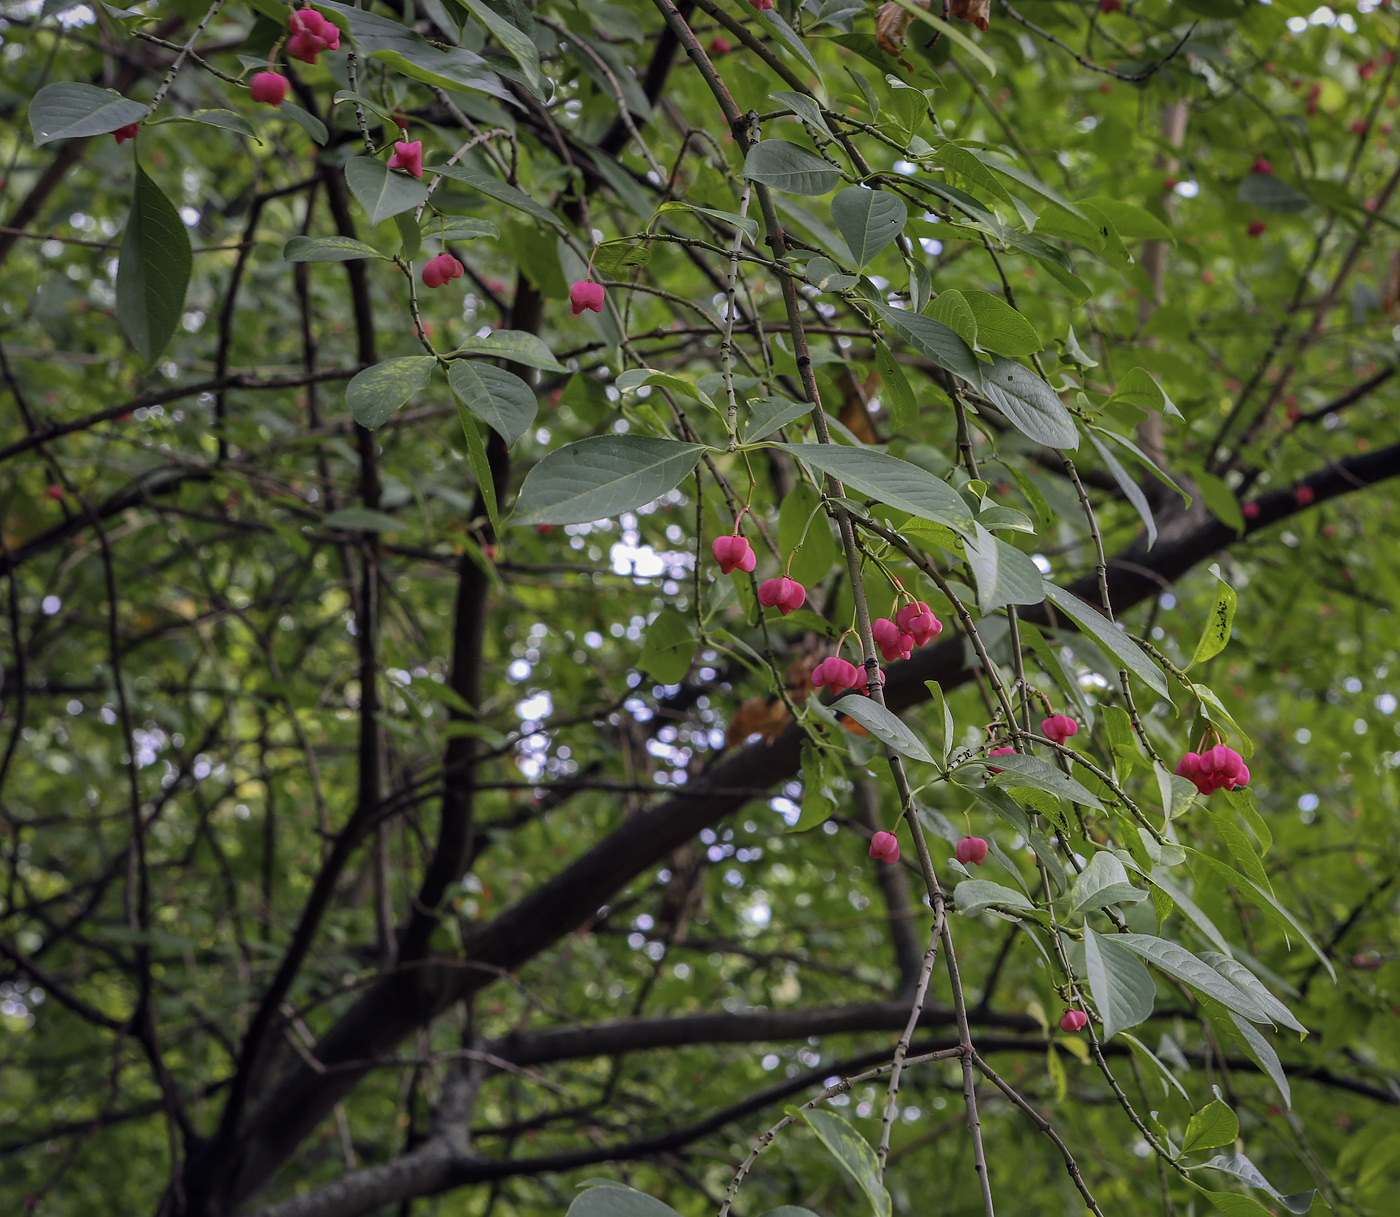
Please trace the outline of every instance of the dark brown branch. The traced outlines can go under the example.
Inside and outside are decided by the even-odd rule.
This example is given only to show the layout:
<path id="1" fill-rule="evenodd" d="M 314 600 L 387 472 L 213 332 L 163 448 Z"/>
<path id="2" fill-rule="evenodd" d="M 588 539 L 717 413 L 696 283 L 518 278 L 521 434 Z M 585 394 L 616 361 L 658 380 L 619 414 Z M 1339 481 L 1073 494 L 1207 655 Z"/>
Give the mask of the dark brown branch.
<path id="1" fill-rule="evenodd" d="M 372 985 L 323 1037 L 316 1049 L 317 1060 L 328 1066 L 378 1057 L 454 1003 L 520 966 L 590 920 L 620 889 L 699 832 L 739 810 L 747 800 L 741 796 L 718 796 L 711 787 L 741 788 L 786 780 L 798 770 L 800 732 L 792 727 L 771 744 L 755 743 L 729 755 L 689 788 L 661 806 L 639 813 L 498 917 L 476 928 L 463 945 L 468 959 L 481 965 L 478 969 L 455 962 L 426 965 L 407 977 L 398 974 Z M 296 1062 L 249 1119 L 249 1133 L 226 1185 L 240 1202 L 261 1188 L 301 1141 L 354 1085 L 360 1074 L 352 1070 L 328 1075 Z M 1160 591 L 1162 580 L 1172 581 L 1238 539 L 1228 526 L 1200 511 L 1162 520 L 1157 544 L 1149 551 L 1142 538 L 1109 563 L 1108 582 L 1114 605 L 1121 613 Z M 972 679 L 961 641 L 952 638 L 888 669 L 885 700 L 897 712 L 923 703 L 929 697 L 924 681 L 935 680 L 947 691 Z M 1307 479 L 1318 503 L 1400 474 L 1400 444 L 1383 450 L 1345 459 Z M 1289 493 L 1265 495 L 1250 534 L 1304 510 Z M 1082 598 L 1097 600 L 1098 576 L 1089 574 L 1069 587 Z M 1021 614 L 1026 621 L 1049 623 L 1044 607 Z"/>

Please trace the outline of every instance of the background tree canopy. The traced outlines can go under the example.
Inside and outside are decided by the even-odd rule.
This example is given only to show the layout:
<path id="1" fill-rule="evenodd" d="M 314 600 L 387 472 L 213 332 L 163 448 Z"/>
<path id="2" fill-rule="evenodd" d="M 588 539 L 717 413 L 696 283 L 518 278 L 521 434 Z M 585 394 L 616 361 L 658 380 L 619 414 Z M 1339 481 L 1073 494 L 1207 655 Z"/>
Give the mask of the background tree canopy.
<path id="1" fill-rule="evenodd" d="M 0 512 L 0 1198 L 9 1213 L 301 1217 L 378 1213 L 611 1217 L 946 1214 L 1392 1213 L 1400 1176 L 1397 531 L 1396 17 L 1388 0 L 1318 8 L 1288 0 L 955 0 L 951 8 L 894 0 L 379 0 L 294 11 L 275 0 L 115 5 L 32 0 L 4 6 Z M 1177 767 L 1187 752 L 1249 767 L 1248 783 L 1206 794 Z"/>

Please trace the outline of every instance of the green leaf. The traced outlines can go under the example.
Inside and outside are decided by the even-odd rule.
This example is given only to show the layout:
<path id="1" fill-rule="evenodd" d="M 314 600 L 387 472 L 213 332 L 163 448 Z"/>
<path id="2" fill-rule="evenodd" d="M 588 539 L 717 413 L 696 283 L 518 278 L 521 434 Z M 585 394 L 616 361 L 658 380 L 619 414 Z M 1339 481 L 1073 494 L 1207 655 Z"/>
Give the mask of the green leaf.
<path id="1" fill-rule="evenodd" d="M 59 82 L 44 85 L 30 101 L 29 120 L 36 147 L 61 139 L 79 138 L 108 133 L 141 120 L 149 111 L 149 106 L 130 100 L 111 90 L 77 82 Z"/>
<path id="2" fill-rule="evenodd" d="M 891 1198 L 881 1182 L 879 1165 L 873 1148 L 850 1124 L 832 1112 L 817 1110 L 803 1111 L 803 1118 L 812 1129 L 827 1150 L 855 1180 L 867 1196 L 876 1217 L 891 1217 Z"/>
<path id="3" fill-rule="evenodd" d="M 1031 911 L 1035 906 L 1023 893 L 991 881 L 970 879 L 958 883 L 954 890 L 954 900 L 957 913 L 970 917 L 976 916 L 992 905 Z"/>
<path id="4" fill-rule="evenodd" d="M 1011 753 L 995 757 L 993 767 L 1003 770 L 995 777 L 996 783 L 1004 787 L 1023 786 L 1068 799 L 1077 804 L 1100 810 L 1103 805 L 1096 796 L 1081 784 L 1041 758 L 1026 754 Z M 979 763 L 990 764 L 993 762 L 984 761 Z"/>
<path id="5" fill-rule="evenodd" d="M 559 230 L 564 231 L 563 222 L 548 209 L 517 188 L 502 181 L 493 175 L 466 165 L 425 167 L 425 171 L 461 182 L 492 198 Z"/>
<path id="6" fill-rule="evenodd" d="M 1082 210 L 1032 174 L 1027 172 L 991 153 L 973 147 L 972 153 L 982 164 L 1015 181 L 1050 201 L 1072 215 L 1083 219 L 1088 218 Z"/>
<path id="7" fill-rule="evenodd" d="M 1291 1213 L 1300 1215 L 1306 1213 L 1310 1208 L 1315 1194 L 1313 1190 L 1286 1196 L 1280 1193 L 1263 1175 L 1247 1156 L 1241 1154 L 1219 1155 L 1208 1162 L 1205 1166 L 1234 1176 L 1251 1187 L 1264 1191 Z"/>
<path id="8" fill-rule="evenodd" d="M 334 0 L 317 0 L 316 8 L 336 14 L 340 27 L 348 30 L 354 42 L 364 54 L 415 80 L 454 91 L 478 91 L 509 99 L 511 94 L 489 63 L 478 54 L 461 47 L 441 49 L 427 42 L 396 21 Z"/>
<path id="9" fill-rule="evenodd" d="M 950 751 L 955 738 L 954 721 L 941 686 L 935 681 L 925 681 L 925 686 L 929 691 L 933 715 L 940 731 L 940 737 L 937 744 L 937 751 L 942 762 L 946 763 Z"/>
<path id="10" fill-rule="evenodd" d="M 1142 367 L 1134 367 L 1119 379 L 1117 386 L 1105 405 L 1127 404 L 1149 410 L 1159 411 L 1180 417 L 1179 412 L 1156 380 Z"/>
<path id="11" fill-rule="evenodd" d="M 710 396 L 693 383 L 673 374 L 648 368 L 633 368 L 621 373 L 614 382 L 617 388 L 624 392 L 630 392 L 645 386 L 656 386 L 678 395 L 684 396 L 713 408 L 714 403 Z"/>
<path id="12" fill-rule="evenodd" d="M 961 293 L 975 319 L 977 345 L 984 350 L 1005 356 L 1029 356 L 1044 349 L 1044 343 L 1030 322 L 1001 298 L 980 290 L 966 290 Z"/>
<path id="13" fill-rule="evenodd" d="M 809 466 L 840 480 L 846 487 L 872 497 L 889 506 L 946 526 L 967 535 L 973 529 L 974 523 L 962 498 L 951 487 L 920 467 L 868 448 L 850 448 L 827 444 L 775 444 Z"/>
<path id="14" fill-rule="evenodd" d="M 1164 1097 L 1174 1090 L 1188 1105 L 1191 1101 L 1189 1094 L 1162 1060 L 1135 1037 L 1124 1032 L 1121 1037 L 1129 1046 L 1133 1054 L 1138 1060 L 1152 1068 L 1162 1082 Z"/>
<path id="15" fill-rule="evenodd" d="M 442 241 L 455 241 L 468 240 L 484 237 L 496 240 L 500 235 L 499 227 L 491 221 L 467 217 L 447 217 L 435 216 L 426 221 L 422 236 L 429 239 L 435 238 Z"/>
<path id="16" fill-rule="evenodd" d="M 1251 1024 L 1237 1015 L 1227 1012 L 1233 1033 L 1239 1040 L 1244 1050 L 1260 1067 L 1273 1082 L 1278 1090 L 1285 1106 L 1291 1108 L 1291 1088 L 1279 1057 L 1266 1038 Z"/>
<path id="17" fill-rule="evenodd" d="M 821 496 L 809 482 L 798 483 L 783 500 L 779 508 L 778 546 L 784 556 L 792 555 L 787 574 L 808 588 L 816 586 L 830 571 L 839 554 L 825 511 L 821 507 Z"/>
<path id="18" fill-rule="evenodd" d="M 476 421 L 459 398 L 454 395 L 468 458 L 493 531 L 499 535 L 501 529 L 494 477 L 481 432 Z"/>
<path id="19" fill-rule="evenodd" d="M 1036 237 L 1041 238 L 1053 237 L 1076 243 L 1118 265 L 1126 267 L 1131 261 L 1130 256 L 1106 219 L 1099 220 L 1092 216 L 1087 205 L 1073 210 L 1057 204 L 1045 208 L 1036 219 Z"/>
<path id="20" fill-rule="evenodd" d="M 313 142 L 323 147 L 329 142 L 329 131 L 321 120 L 293 102 L 285 101 L 279 108 L 279 113 L 290 118 L 301 127 Z"/>
<path id="21" fill-rule="evenodd" d="M 831 206 L 832 217 L 848 247 L 856 266 L 863 267 L 900 235 L 908 218 L 907 209 L 902 199 L 892 192 L 872 190 L 865 187 L 849 187 L 838 192 L 833 198 Z"/>
<path id="22" fill-rule="evenodd" d="M 811 414 L 813 407 L 809 402 L 795 402 L 781 397 L 751 398 L 747 403 L 749 410 L 747 422 L 741 422 L 745 442 L 756 442 L 798 419 L 805 419 Z"/>
<path id="23" fill-rule="evenodd" d="M 593 259 L 594 269 L 607 278 L 614 278 L 624 271 L 645 266 L 651 260 L 651 250 L 641 243 L 625 240 L 619 240 L 604 243 L 598 246 Z"/>
<path id="24" fill-rule="evenodd" d="M 1156 991 L 1151 975 L 1135 955 L 1121 947 L 1110 937 L 1101 937 L 1086 926 L 1084 932 L 1085 973 L 1094 1002 L 1103 1023 L 1103 1039 L 1112 1039 L 1117 1033 L 1140 1024 L 1150 1016 L 1154 1008 Z"/>
<path id="25" fill-rule="evenodd" d="M 642 1192 L 617 1184 L 602 1182 L 581 1191 L 568 1208 L 566 1217 L 679 1217 L 678 1212 L 662 1202 Z"/>
<path id="26" fill-rule="evenodd" d="M 397 131 L 397 125 L 392 108 L 380 104 L 372 98 L 348 89 L 337 90 L 332 99 L 332 105 L 347 103 L 369 111 L 380 118 L 391 133 Z"/>
<path id="27" fill-rule="evenodd" d="M 827 258 L 818 256 L 810 259 L 806 264 L 803 272 L 808 280 L 820 290 L 824 292 L 839 292 L 855 286 L 859 281 L 857 276 L 844 273 L 836 263 Z"/>
<path id="28" fill-rule="evenodd" d="M 1206 1189 L 1200 1189 L 1218 1211 L 1230 1217 L 1274 1217 L 1273 1212 L 1251 1197 L 1239 1193 L 1223 1192 L 1213 1192 Z M 1197 12 L 1203 7 L 1213 7 L 1211 0 L 1190 0 L 1187 6 Z M 1228 0 L 1221 0 L 1222 6 Z"/>
<path id="29" fill-rule="evenodd" d="M 1235 959 L 1215 952 L 1201 952 L 1199 957 L 1213 967 L 1238 988 L 1250 995 L 1262 1009 L 1268 1013 L 1272 1021 L 1298 1032 L 1300 1036 L 1307 1034 L 1307 1030 L 1282 1001 L 1275 997 L 1253 973 Z"/>
<path id="30" fill-rule="evenodd" d="M 755 220 L 734 213 L 702 207 L 694 204 L 673 200 L 662 204 L 657 210 L 657 214 L 680 210 L 697 213 L 718 220 L 744 232 L 751 242 L 756 242 L 759 235 L 759 226 Z"/>
<path id="31" fill-rule="evenodd" d="M 894 0 L 912 16 L 930 26 L 959 47 L 970 57 L 985 67 L 991 76 L 996 76 L 996 64 L 986 52 L 952 23 L 943 21 L 931 12 L 918 7 L 910 0 Z"/>
<path id="32" fill-rule="evenodd" d="M 346 399 L 357 422 L 371 430 L 377 429 L 394 416 L 410 398 L 428 386 L 436 361 L 430 356 L 413 356 L 390 359 L 363 370 L 354 377 L 347 386 Z"/>
<path id="33" fill-rule="evenodd" d="M 1236 592 L 1222 579 L 1216 566 L 1214 570 L 1218 583 L 1216 598 L 1188 668 L 1196 664 L 1207 661 L 1224 650 L 1229 640 L 1237 601 Z"/>
<path id="34" fill-rule="evenodd" d="M 758 18 L 772 27 L 799 58 L 813 75 L 819 77 L 821 72 L 816 62 L 798 35 L 776 9 L 760 10 L 757 14 Z"/>
<path id="35" fill-rule="evenodd" d="M 930 306 L 929 315 L 955 332 L 971 347 L 976 348 L 978 338 L 976 317 L 962 292 L 956 289 L 948 289 L 939 293 Z"/>
<path id="36" fill-rule="evenodd" d="M 871 300 L 870 305 L 884 327 L 896 334 L 917 351 L 978 389 L 983 384 L 983 367 L 966 342 L 952 329 L 938 320 L 905 310 L 895 309 L 878 300 Z"/>
<path id="37" fill-rule="evenodd" d="M 395 225 L 400 237 L 401 253 L 403 258 L 410 261 L 417 256 L 421 248 L 422 234 L 420 226 L 414 216 L 407 213 L 400 213 L 393 217 Z"/>
<path id="38" fill-rule="evenodd" d="M 771 139 L 761 141 L 751 147 L 746 157 L 742 177 L 786 193 L 815 196 L 824 194 L 835 188 L 840 182 L 840 173 L 834 166 L 810 150 L 783 140 Z"/>
<path id="39" fill-rule="evenodd" d="M 1237 198 L 1241 203 L 1279 214 L 1297 214 L 1306 211 L 1311 205 L 1310 200 L 1296 189 L 1274 175 L 1251 173 L 1242 180 L 1237 191 Z"/>
<path id="40" fill-rule="evenodd" d="M 517 501 L 513 523 L 518 525 L 586 523 L 632 511 L 669 493 L 695 468 L 705 445 L 634 435 L 604 435 L 569 444 L 547 454 L 527 475 Z"/>
<path id="41" fill-rule="evenodd" d="M 244 117 L 232 111 L 221 109 L 200 109 L 190 113 L 152 121 L 148 125 L 155 126 L 175 123 L 203 125 L 232 131 L 243 136 L 254 139 L 260 143 L 252 126 Z"/>
<path id="42" fill-rule="evenodd" d="M 539 52 L 533 41 L 523 32 L 479 0 L 459 0 L 489 30 L 520 66 L 530 90 L 543 99 L 549 98 L 552 90 L 540 70 Z"/>
<path id="43" fill-rule="evenodd" d="M 1169 698 L 1167 682 L 1160 668 L 1130 639 L 1098 611 L 1067 591 L 1047 582 L 1046 597 L 1050 602 L 1078 624 L 1085 633 L 1089 634 L 1145 684 L 1164 698 Z"/>
<path id="44" fill-rule="evenodd" d="M 1087 432 L 1090 441 L 1118 485 L 1143 522 L 1147 535 L 1147 544 L 1149 549 L 1155 544 L 1158 532 L 1151 506 L 1144 492 L 1098 435 L 1096 428 L 1090 427 Z"/>
<path id="45" fill-rule="evenodd" d="M 1118 934 L 1113 941 L 1132 951 L 1146 961 L 1195 990 L 1215 999 L 1227 1008 L 1256 1023 L 1269 1023 L 1270 1018 L 1257 1002 L 1209 965 L 1178 944 L 1149 935 Z"/>
<path id="46" fill-rule="evenodd" d="M 1147 892 L 1132 886 L 1121 860 L 1108 850 L 1100 850 L 1094 854 L 1082 872 L 1076 875 L 1068 895 L 1068 910 L 1071 916 L 1080 916 L 1105 907 L 1121 903 L 1137 903 L 1147 897 Z"/>
<path id="47" fill-rule="evenodd" d="M 1041 573 L 1029 556 L 994 535 L 980 523 L 975 523 L 973 536 L 964 540 L 964 549 L 977 583 L 979 605 L 985 615 L 1005 606 L 1039 604 L 1045 599 L 1044 582 Z"/>
<path id="48" fill-rule="evenodd" d="M 1156 240 L 1171 240 L 1171 230 L 1149 211 L 1133 203 L 1106 196 L 1095 196 L 1084 201 L 1107 217 L 1120 237 L 1125 240 L 1151 239 Z"/>
<path id="49" fill-rule="evenodd" d="M 496 330 L 487 335 L 469 338 L 463 341 L 455 353 L 463 355 L 475 355 L 502 359 L 523 366 L 554 372 L 568 372 L 568 368 L 557 360 L 546 344 L 537 336 L 526 331 L 510 330 Z"/>
<path id="50" fill-rule="evenodd" d="M 391 170 L 385 162 L 371 157 L 357 156 L 346 162 L 344 169 L 347 184 L 367 214 L 371 225 L 375 225 L 388 218 L 421 205 L 428 197 L 427 187 L 418 179 L 404 172 Z"/>
<path id="51" fill-rule="evenodd" d="M 904 431 L 918 420 L 918 405 L 904 372 L 887 347 L 882 343 L 876 343 L 876 365 L 881 383 L 881 400 L 888 413 L 890 429 L 895 432 Z"/>
<path id="52" fill-rule="evenodd" d="M 669 607 L 662 610 L 648 627 L 638 666 L 663 685 L 675 685 L 683 681 L 689 671 L 698 642 L 693 633 L 689 619 L 677 610 Z"/>
<path id="53" fill-rule="evenodd" d="M 314 238 L 303 236 L 293 236 L 284 244 L 282 257 L 288 262 L 341 262 L 366 258 L 389 259 L 371 246 L 352 238 L 337 236 Z"/>
<path id="54" fill-rule="evenodd" d="M 1190 474 L 1206 506 L 1215 517 L 1230 527 L 1239 535 L 1245 532 L 1245 522 L 1240 503 L 1235 493 L 1224 480 L 1197 467 Z"/>
<path id="55" fill-rule="evenodd" d="M 1294 915 L 1290 912 L 1269 892 L 1232 867 L 1206 854 L 1197 854 L 1201 861 L 1212 868 L 1236 888 L 1238 892 L 1257 907 L 1285 933 L 1296 933 L 1323 965 L 1335 983 L 1336 977 L 1332 962 Z"/>
<path id="56" fill-rule="evenodd" d="M 804 739 L 801 746 L 801 774 L 803 787 L 799 819 L 787 829 L 793 833 L 806 831 L 825 822 L 836 809 L 836 803 L 827 783 L 822 751 L 809 739 Z M 809 695 L 809 705 L 815 704 L 820 707 L 820 701 L 813 695 Z"/>
<path id="57" fill-rule="evenodd" d="M 1223 1102 L 1216 1100 L 1192 1115 L 1188 1123 L 1182 1147 L 1183 1151 L 1189 1152 L 1232 1144 L 1239 1136 L 1239 1122 L 1233 1111 Z"/>
<path id="58" fill-rule="evenodd" d="M 820 108 L 812 97 L 792 90 L 778 90 L 769 93 L 770 97 L 785 106 L 810 127 L 829 138 L 835 138 L 822 116 Z"/>
<path id="59" fill-rule="evenodd" d="M 1031 440 L 1053 448 L 1074 450 L 1078 447 L 1079 439 L 1073 416 L 1048 383 L 1019 363 L 997 356 L 983 373 L 983 390 L 993 405 L 1003 413 L 1014 426 Z"/>
<path id="60" fill-rule="evenodd" d="M 470 412 L 497 432 L 509 447 L 533 424 L 537 411 L 537 400 L 531 387 L 515 374 L 487 363 L 454 361 L 449 368 L 448 379 L 452 389 Z"/>
<path id="61" fill-rule="evenodd" d="M 934 759 L 920 739 L 893 712 L 865 697 L 854 695 L 840 699 L 839 710 L 870 731 L 873 736 L 901 755 L 923 763 L 934 764 Z"/>
<path id="62" fill-rule="evenodd" d="M 1043 531 L 1049 528 L 1055 523 L 1055 518 L 1042 491 L 1024 470 L 1015 464 L 1000 462 L 1000 467 L 1006 471 L 1034 513 L 1038 527 Z"/>
<path id="63" fill-rule="evenodd" d="M 166 348 L 181 318 L 193 260 L 187 229 L 176 210 L 153 180 L 138 166 L 132 204 L 121 247 L 116 282 L 116 300 L 119 320 L 132 346 L 149 366 Z"/>
<path id="64" fill-rule="evenodd" d="M 360 507 L 352 507 L 338 510 L 324 517 L 321 523 L 324 528 L 348 531 L 369 532 L 403 531 L 407 526 L 404 522 L 384 512 Z"/>
<path id="65" fill-rule="evenodd" d="M 1181 496 L 1184 506 L 1189 506 L 1193 497 L 1150 457 L 1129 437 L 1108 429 L 1092 425 L 1090 429 L 1104 439 L 1126 450 L 1150 473 Z M 1168 413 L 1179 417 L 1179 412 L 1168 402 Z"/>

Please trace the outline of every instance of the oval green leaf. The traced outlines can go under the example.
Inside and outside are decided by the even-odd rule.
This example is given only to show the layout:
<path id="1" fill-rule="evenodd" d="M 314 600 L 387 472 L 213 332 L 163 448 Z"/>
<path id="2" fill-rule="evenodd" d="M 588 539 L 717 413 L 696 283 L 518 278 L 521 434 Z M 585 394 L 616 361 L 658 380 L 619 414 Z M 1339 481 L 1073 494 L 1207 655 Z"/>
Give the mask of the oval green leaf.
<path id="1" fill-rule="evenodd" d="M 463 342 L 456 353 L 477 355 L 498 358 L 523 366 L 556 372 L 568 372 L 567 368 L 556 359 L 546 344 L 535 335 L 526 331 L 510 330 L 497 330 L 483 337 L 473 337 Z"/>
<path id="2" fill-rule="evenodd" d="M 108 133 L 141 120 L 149 111 L 149 106 L 126 98 L 114 91 L 78 82 L 59 82 L 46 85 L 37 92 L 30 104 L 29 119 L 36 147 L 61 139 L 78 138 Z"/>
<path id="3" fill-rule="evenodd" d="M 587 523 L 636 509 L 670 492 L 693 470 L 705 445 L 634 435 L 606 435 L 571 443 L 550 453 L 528 473 L 520 492 L 513 521 L 514 525 Z"/>
<path id="4" fill-rule="evenodd" d="M 1103 1022 L 1103 1038 L 1110 1039 L 1119 1032 L 1142 1023 L 1151 1015 L 1155 1002 L 1156 990 L 1151 975 L 1136 956 L 1116 944 L 1111 937 L 1101 937 L 1085 926 L 1084 947 L 1086 976 L 1095 1005 Z"/>
<path id="5" fill-rule="evenodd" d="M 991 403 L 1005 415 L 1012 425 L 1033 441 L 1057 449 L 1077 449 L 1079 438 L 1073 417 L 1050 385 L 1028 369 L 1015 361 L 995 356 L 991 366 L 983 371 L 983 388 Z"/>
<path id="6" fill-rule="evenodd" d="M 690 669 L 697 643 L 688 618 L 675 609 L 667 608 L 662 610 L 648 628 L 638 666 L 659 682 L 666 685 L 675 685 L 683 681 Z"/>
<path id="7" fill-rule="evenodd" d="M 848 488 L 870 496 L 889 506 L 969 535 L 974 526 L 969 510 L 957 492 L 923 468 L 872 449 L 841 447 L 830 444 L 776 444 L 782 449 L 811 467 L 838 479 Z"/>
<path id="8" fill-rule="evenodd" d="M 403 172 L 390 169 L 386 162 L 371 157 L 357 156 L 347 161 L 344 168 L 347 184 L 367 214 L 371 225 L 375 225 L 400 213 L 417 207 L 428 199 L 428 191 L 421 181 Z"/>
<path id="9" fill-rule="evenodd" d="M 867 1196 L 876 1217 L 891 1217 L 892 1206 L 890 1197 L 882 1183 L 878 1160 L 872 1147 L 850 1124 L 834 1113 L 818 1110 L 803 1112 L 803 1117 L 827 1150 L 855 1180 Z"/>
<path id="10" fill-rule="evenodd" d="M 1160 668 L 1129 638 L 1098 611 L 1067 591 L 1047 582 L 1045 586 L 1047 600 L 1073 620 L 1150 688 L 1164 698 L 1169 696 L 1167 682 Z"/>
<path id="11" fill-rule="evenodd" d="M 487 363 L 457 361 L 452 364 L 448 373 L 449 384 L 468 410 L 498 433 L 510 447 L 530 426 L 536 417 L 538 404 L 533 389 L 519 377 L 510 372 Z"/>
<path id="12" fill-rule="evenodd" d="M 429 356 L 416 356 L 390 359 L 361 371 L 347 384 L 346 399 L 356 421 L 370 430 L 377 429 L 390 419 L 413 396 L 428 386 L 436 360 Z"/>
<path id="13" fill-rule="evenodd" d="M 839 710 L 864 727 L 874 736 L 900 755 L 925 763 L 934 764 L 934 759 L 922 742 L 893 712 L 864 697 L 856 695 L 842 698 L 838 705 Z"/>
<path id="14" fill-rule="evenodd" d="M 863 267 L 900 235 L 908 218 L 907 208 L 900 197 L 888 191 L 878 191 L 863 187 L 850 187 L 840 191 L 834 196 L 831 206 L 832 216 L 858 267 Z"/>
<path id="15" fill-rule="evenodd" d="M 1121 861 L 1112 852 L 1101 850 L 1094 854 L 1082 872 L 1076 875 L 1068 895 L 1069 913 L 1073 916 L 1081 916 L 1104 907 L 1121 903 L 1137 903 L 1146 898 L 1147 892 L 1133 886 Z"/>
<path id="16" fill-rule="evenodd" d="M 133 201 L 120 252 L 116 285 L 117 310 L 120 322 L 133 347 L 148 364 L 153 363 L 167 345 L 181 317 L 192 264 L 192 252 L 187 230 L 177 211 L 151 178 L 138 166 Z"/>
<path id="17" fill-rule="evenodd" d="M 298 235 L 290 238 L 283 247 L 283 259 L 292 262 L 341 262 L 366 258 L 387 258 L 371 246 L 349 237 L 337 236 L 314 238 Z"/>
<path id="18" fill-rule="evenodd" d="M 840 173 L 836 168 L 812 151 L 790 142 L 775 139 L 761 141 L 751 147 L 747 155 L 742 177 L 787 193 L 814 196 L 828 193 L 840 183 Z"/>

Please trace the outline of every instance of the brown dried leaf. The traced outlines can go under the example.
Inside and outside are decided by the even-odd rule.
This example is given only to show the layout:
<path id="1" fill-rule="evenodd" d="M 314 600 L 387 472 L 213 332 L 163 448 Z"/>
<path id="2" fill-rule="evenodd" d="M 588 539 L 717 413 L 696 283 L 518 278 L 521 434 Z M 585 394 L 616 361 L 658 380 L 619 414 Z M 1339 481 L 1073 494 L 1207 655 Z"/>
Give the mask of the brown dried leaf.
<path id="1" fill-rule="evenodd" d="M 880 442 L 867 406 L 867 398 L 878 384 L 878 373 L 871 372 L 863 387 L 849 368 L 844 368 L 837 377 L 843 400 L 838 420 L 865 444 L 873 445 Z"/>
<path id="2" fill-rule="evenodd" d="M 988 17 L 990 12 L 991 0 L 951 0 L 950 15 L 974 24 L 980 31 L 985 32 L 988 28 Z"/>
<path id="3" fill-rule="evenodd" d="M 810 653 L 798 657 L 789 664 L 784 673 L 785 684 L 793 701 L 803 702 L 812 688 L 811 676 L 820 658 Z"/>
<path id="4" fill-rule="evenodd" d="M 780 734 L 790 717 L 786 705 L 779 699 L 775 698 L 770 702 L 766 697 L 757 696 L 744 700 L 731 722 L 726 739 L 726 747 L 733 747 L 744 742 L 750 735 L 758 734 L 769 744 Z"/>
<path id="5" fill-rule="evenodd" d="M 1382 300 L 1382 310 L 1389 315 L 1394 315 L 1400 305 L 1400 251 L 1395 251 L 1391 257 L 1391 264 Z"/>
<path id="6" fill-rule="evenodd" d="M 904 45 L 908 27 L 913 18 L 911 14 L 899 4 L 890 0 L 878 9 L 876 15 L 876 30 L 878 46 L 887 53 L 898 57 L 901 49 Z M 930 5 L 930 0 L 915 0 L 919 7 L 927 10 Z"/>
<path id="7" fill-rule="evenodd" d="M 841 726 L 848 732 L 857 736 L 864 737 L 869 737 L 871 733 L 864 726 L 848 716 L 841 715 L 839 719 Z"/>

